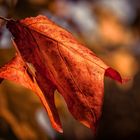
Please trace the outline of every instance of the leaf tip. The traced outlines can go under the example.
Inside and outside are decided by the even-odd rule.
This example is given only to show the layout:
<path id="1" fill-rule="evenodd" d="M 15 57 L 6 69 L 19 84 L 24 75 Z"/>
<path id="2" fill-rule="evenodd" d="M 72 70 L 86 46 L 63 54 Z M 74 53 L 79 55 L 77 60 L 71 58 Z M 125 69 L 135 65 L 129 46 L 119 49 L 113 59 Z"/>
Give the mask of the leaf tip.
<path id="1" fill-rule="evenodd" d="M 122 78 L 120 74 L 118 73 L 120 72 L 118 72 L 112 68 L 110 67 L 108 68 L 107 68 L 105 72 L 105 76 L 109 77 L 123 84 L 128 82 L 131 78 Z"/>
<path id="2" fill-rule="evenodd" d="M 54 129 L 60 133 L 63 133 L 63 129 L 57 125 L 54 126 L 54 124 L 52 124 Z"/>

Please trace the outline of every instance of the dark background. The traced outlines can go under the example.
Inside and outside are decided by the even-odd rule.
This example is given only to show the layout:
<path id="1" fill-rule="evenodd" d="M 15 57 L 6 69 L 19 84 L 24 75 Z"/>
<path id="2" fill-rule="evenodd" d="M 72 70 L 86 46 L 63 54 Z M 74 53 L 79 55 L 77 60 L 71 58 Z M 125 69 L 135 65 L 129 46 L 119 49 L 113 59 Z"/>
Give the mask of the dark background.
<path id="1" fill-rule="evenodd" d="M 109 65 L 118 70 L 123 77 L 128 76 L 132 78 L 127 84 L 121 85 L 109 79 L 105 79 L 105 95 L 102 115 L 99 127 L 96 136 L 88 129 L 75 120 L 68 111 L 65 103 L 61 96 L 56 91 L 56 104 L 59 111 L 64 130 L 64 134 L 59 134 L 51 128 L 47 114 L 44 109 L 37 96 L 29 90 L 8 81 L 3 82 L 0 87 L 0 140 L 56 140 L 86 140 L 90 139 L 101 140 L 109 139 L 116 140 L 140 140 L 140 1 L 138 0 L 62 0 L 0 0 L 0 16 L 17 19 L 21 19 L 27 17 L 36 16 L 39 14 L 45 15 L 74 34 L 79 41 L 83 43 L 92 50 Z M 14 55 L 15 51 L 10 40 L 11 36 L 5 27 L 4 22 L 0 19 L 0 66 L 1 66 L 10 60 Z"/>

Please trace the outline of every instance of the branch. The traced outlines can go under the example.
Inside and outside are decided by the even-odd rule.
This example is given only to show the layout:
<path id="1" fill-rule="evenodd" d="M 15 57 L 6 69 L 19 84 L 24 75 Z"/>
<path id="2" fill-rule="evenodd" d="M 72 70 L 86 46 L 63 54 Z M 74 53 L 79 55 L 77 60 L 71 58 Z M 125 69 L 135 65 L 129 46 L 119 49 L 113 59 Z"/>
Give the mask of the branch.
<path id="1" fill-rule="evenodd" d="M 10 19 L 0 16 L 0 19 L 7 21 L 11 20 Z"/>

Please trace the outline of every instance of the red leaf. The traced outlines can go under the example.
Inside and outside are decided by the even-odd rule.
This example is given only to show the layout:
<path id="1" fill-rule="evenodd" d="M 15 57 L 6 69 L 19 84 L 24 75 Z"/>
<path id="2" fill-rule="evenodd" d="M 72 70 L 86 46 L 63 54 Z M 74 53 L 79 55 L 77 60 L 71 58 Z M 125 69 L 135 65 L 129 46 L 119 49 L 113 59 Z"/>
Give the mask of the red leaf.
<path id="1" fill-rule="evenodd" d="M 38 16 L 34 18 L 28 18 L 23 20 L 17 21 L 10 20 L 7 24 L 7 27 L 11 32 L 13 34 L 14 40 L 17 46 L 17 51 L 20 53 L 21 57 L 19 55 L 15 58 L 8 64 L 0 69 L 0 77 L 16 82 L 24 86 L 33 90 L 41 99 L 48 113 L 53 126 L 56 130 L 60 132 L 62 131 L 61 126 L 56 108 L 54 102 L 54 91 L 57 89 L 64 98 L 67 104 L 69 110 L 76 119 L 88 127 L 95 131 L 99 120 L 101 115 L 102 103 L 103 105 L 104 74 L 120 82 L 122 82 L 121 76 L 114 70 L 108 66 L 91 51 L 78 42 L 72 35 L 72 34 L 57 25 L 44 16 Z"/>
<path id="2" fill-rule="evenodd" d="M 54 88 L 49 82 L 50 81 L 41 81 L 43 82 L 47 82 L 43 85 L 46 86 L 46 95 L 43 94 L 35 80 L 34 76 L 29 73 L 30 68 L 28 66 L 22 59 L 20 55 L 18 54 L 7 64 L 0 69 L 0 77 L 14 82 L 32 90 L 39 96 L 47 111 L 52 123 L 54 128 L 56 128 L 57 131 L 62 132 L 62 131 L 58 114 L 54 104 L 53 94 Z"/>

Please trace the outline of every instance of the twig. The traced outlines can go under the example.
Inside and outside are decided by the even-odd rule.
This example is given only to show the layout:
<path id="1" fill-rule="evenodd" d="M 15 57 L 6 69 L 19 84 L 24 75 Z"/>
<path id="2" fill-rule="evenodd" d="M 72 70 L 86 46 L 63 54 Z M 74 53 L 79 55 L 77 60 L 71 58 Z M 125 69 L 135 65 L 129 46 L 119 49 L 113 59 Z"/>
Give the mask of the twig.
<path id="1" fill-rule="evenodd" d="M 0 19 L 7 21 L 11 20 L 10 19 L 0 16 Z"/>

